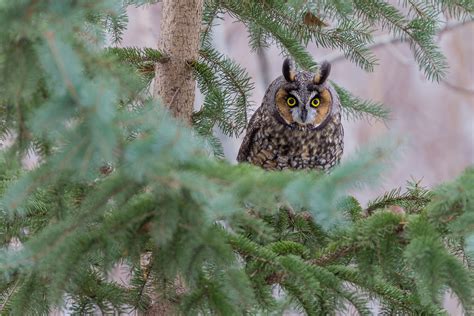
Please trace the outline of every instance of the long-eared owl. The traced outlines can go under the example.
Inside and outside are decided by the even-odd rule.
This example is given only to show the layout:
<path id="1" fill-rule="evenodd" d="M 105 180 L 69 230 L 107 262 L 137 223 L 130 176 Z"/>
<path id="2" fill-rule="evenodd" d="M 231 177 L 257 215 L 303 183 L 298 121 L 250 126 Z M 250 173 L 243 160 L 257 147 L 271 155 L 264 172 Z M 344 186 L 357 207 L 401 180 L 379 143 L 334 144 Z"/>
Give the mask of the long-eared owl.
<path id="1" fill-rule="evenodd" d="M 237 157 L 238 162 L 248 162 L 269 170 L 298 169 L 311 169 L 328 170 L 339 162 L 343 152 L 343 127 L 341 123 L 341 111 L 339 98 L 334 88 L 327 80 L 331 68 L 329 63 L 324 62 L 315 73 L 304 71 L 296 72 L 294 62 L 287 58 L 282 65 L 283 75 L 274 80 L 267 89 L 262 104 L 253 115 L 247 127 L 247 131 Z"/>

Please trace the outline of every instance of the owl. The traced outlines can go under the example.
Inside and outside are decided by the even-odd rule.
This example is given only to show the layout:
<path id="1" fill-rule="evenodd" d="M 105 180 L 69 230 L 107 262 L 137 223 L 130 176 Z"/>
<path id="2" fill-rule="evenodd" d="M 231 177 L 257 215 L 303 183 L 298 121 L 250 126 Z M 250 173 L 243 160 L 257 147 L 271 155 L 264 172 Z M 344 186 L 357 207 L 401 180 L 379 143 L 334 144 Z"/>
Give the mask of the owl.
<path id="1" fill-rule="evenodd" d="M 283 75 L 275 79 L 267 89 L 262 104 L 253 115 L 247 127 L 247 131 L 236 159 L 240 162 L 247 162 L 269 170 L 300 169 L 314 169 L 326 171 L 338 164 L 343 152 L 343 127 L 341 121 L 341 110 L 339 98 L 334 88 L 327 80 L 330 73 L 331 65 L 327 62 L 323 62 L 316 73 L 305 71 L 296 72 L 293 60 L 285 59 L 282 69 Z"/>

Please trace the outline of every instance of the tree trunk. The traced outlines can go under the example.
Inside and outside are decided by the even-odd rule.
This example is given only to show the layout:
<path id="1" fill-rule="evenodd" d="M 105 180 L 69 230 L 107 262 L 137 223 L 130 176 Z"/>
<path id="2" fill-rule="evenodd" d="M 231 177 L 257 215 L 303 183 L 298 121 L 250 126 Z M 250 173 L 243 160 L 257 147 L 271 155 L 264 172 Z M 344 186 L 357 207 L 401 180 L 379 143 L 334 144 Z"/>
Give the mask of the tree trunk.
<path id="1" fill-rule="evenodd" d="M 166 62 L 157 64 L 156 69 L 155 77 L 154 98 L 159 96 L 174 116 L 188 123 L 191 123 L 195 93 L 195 88 L 196 84 L 189 62 L 196 60 L 198 56 L 201 20 L 203 5 L 203 0 L 163 0 L 163 13 L 161 23 L 161 38 L 159 44 L 159 49 L 169 58 Z"/>
<path id="2" fill-rule="evenodd" d="M 161 99 L 175 117 L 191 125 L 196 84 L 190 62 L 197 60 L 198 56 L 201 21 L 204 0 L 164 0 L 162 9 L 161 30 L 161 37 L 157 48 L 166 55 L 165 61 L 156 65 L 155 74 L 155 83 L 153 97 Z M 144 315 L 178 315 L 177 302 L 168 299 L 159 293 L 153 293 L 152 298 L 152 304 Z M 175 280 L 174 291 L 178 297 L 185 292 L 185 287 L 179 277 Z"/>

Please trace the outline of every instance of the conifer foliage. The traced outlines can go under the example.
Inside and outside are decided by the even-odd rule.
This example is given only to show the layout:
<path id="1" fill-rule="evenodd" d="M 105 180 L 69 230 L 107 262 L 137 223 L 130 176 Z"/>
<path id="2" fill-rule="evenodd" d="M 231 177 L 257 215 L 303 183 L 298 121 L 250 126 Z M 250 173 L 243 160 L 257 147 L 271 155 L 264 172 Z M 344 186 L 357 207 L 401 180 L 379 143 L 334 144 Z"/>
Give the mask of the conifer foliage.
<path id="1" fill-rule="evenodd" d="M 168 300 L 179 313 L 228 315 L 274 313 L 295 309 L 310 315 L 329 315 L 354 309 L 361 315 L 370 315 L 369 302 L 376 302 L 384 314 L 443 314 L 442 299 L 448 289 L 456 295 L 466 313 L 473 307 L 474 203 L 474 169 L 468 168 L 459 178 L 430 191 L 415 183 L 408 183 L 406 190 L 396 189 L 362 207 L 355 197 L 347 196 L 347 190 L 362 184 L 373 184 L 391 156 L 395 146 L 387 144 L 366 148 L 329 174 L 310 172 L 265 172 L 249 165 L 231 165 L 222 159 L 222 147 L 212 131 L 217 127 L 230 136 L 239 135 L 246 126 L 252 80 L 241 66 L 214 49 L 211 29 L 225 13 L 244 24 L 249 32 L 249 46 L 257 49 L 276 43 L 284 53 L 292 56 L 303 69 L 315 66 L 305 47 L 308 42 L 339 50 L 364 69 L 371 70 L 377 62 L 368 47 L 377 28 L 385 29 L 409 43 L 423 72 L 431 79 L 441 79 L 446 69 L 444 58 L 434 43 L 438 15 L 444 13 L 455 19 L 470 20 L 472 13 L 472 0 L 400 1 L 400 8 L 382 0 L 326 1 L 255 1 L 209 0 L 205 2 L 199 60 L 189 61 L 205 100 L 193 117 L 193 129 L 174 120 L 149 92 L 155 62 L 163 62 L 168 56 L 152 48 L 105 48 L 107 42 L 119 42 L 127 22 L 126 5 L 143 5 L 157 1 L 66 0 L 60 1 L 36 0 L 0 1 L 0 136 L 7 145 L 0 153 L 0 314 L 5 315 L 45 315 L 56 309 L 79 314 L 115 314 L 147 310 L 159 300 Z M 388 112 L 382 105 L 360 100 L 341 87 L 337 87 L 348 118 L 388 118 Z M 24 168 L 24 158 L 33 152 L 41 157 L 36 168 Z M 127 273 L 128 282 L 119 282 L 112 272 L 119 267 Z"/>

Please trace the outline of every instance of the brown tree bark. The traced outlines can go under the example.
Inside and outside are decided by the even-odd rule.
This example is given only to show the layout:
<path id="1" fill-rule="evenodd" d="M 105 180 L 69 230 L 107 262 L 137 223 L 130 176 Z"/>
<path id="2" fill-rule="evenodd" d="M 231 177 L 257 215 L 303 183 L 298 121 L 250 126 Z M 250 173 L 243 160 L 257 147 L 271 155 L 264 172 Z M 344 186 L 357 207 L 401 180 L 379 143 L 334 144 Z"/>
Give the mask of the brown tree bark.
<path id="1" fill-rule="evenodd" d="M 193 77 L 192 69 L 189 63 L 197 59 L 198 55 L 200 30 L 203 5 L 203 0 L 163 0 L 163 13 L 161 23 L 161 36 L 158 48 L 168 57 L 166 62 L 157 64 L 155 75 L 154 97 L 161 98 L 174 116 L 188 123 L 191 123 L 195 93 L 196 82 Z"/>

